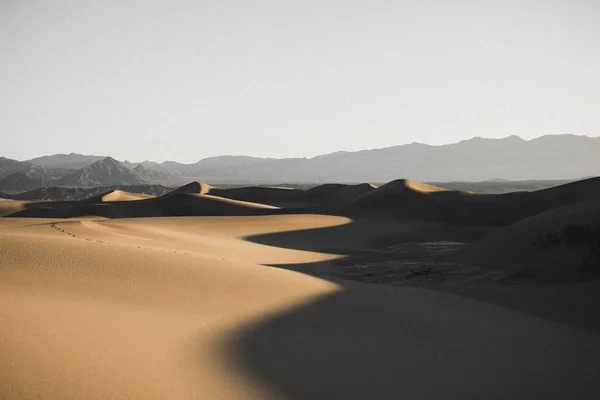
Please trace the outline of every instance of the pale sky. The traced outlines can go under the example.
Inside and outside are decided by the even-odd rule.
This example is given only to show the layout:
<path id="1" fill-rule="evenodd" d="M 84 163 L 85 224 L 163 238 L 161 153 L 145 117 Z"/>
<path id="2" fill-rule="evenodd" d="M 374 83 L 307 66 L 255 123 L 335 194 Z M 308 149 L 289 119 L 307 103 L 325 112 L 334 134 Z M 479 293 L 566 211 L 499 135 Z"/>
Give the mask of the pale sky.
<path id="1" fill-rule="evenodd" d="M 0 0 L 0 155 L 21 160 L 47 154 L 75 152 L 111 156 L 119 159 L 194 162 L 204 157 L 228 154 L 279 157 L 310 156 L 337 151 L 377 148 L 417 141 L 430 144 L 450 143 L 475 136 L 503 137 L 515 134 L 525 138 L 564 133 L 600 136 L 600 0 L 400 1 L 325 1 L 130 0 L 24 1 Z"/>

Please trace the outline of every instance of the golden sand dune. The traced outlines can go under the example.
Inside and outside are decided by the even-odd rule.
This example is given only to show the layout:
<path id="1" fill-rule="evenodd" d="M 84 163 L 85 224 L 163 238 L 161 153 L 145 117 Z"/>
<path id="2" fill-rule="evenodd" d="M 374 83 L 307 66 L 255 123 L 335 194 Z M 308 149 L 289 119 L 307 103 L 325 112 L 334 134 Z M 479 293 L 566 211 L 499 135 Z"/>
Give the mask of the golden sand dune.
<path id="1" fill-rule="evenodd" d="M 240 251 L 232 240 L 232 235 L 257 232 L 256 222 L 244 230 L 244 222 L 234 224 L 232 233 L 213 236 L 215 222 L 200 220 L 196 238 L 184 248 L 166 250 L 174 236 L 185 236 L 185 222 L 149 220 L 110 226 L 112 242 L 107 242 L 100 222 L 67 222 L 54 224 L 48 220 L 2 220 L 0 297 L 2 326 L 0 333 L 0 351 L 3 361 L 0 371 L 0 397 L 14 399 L 39 398 L 193 398 L 205 396 L 212 398 L 244 398 L 249 392 L 259 397 L 269 393 L 268 389 L 249 386 L 220 349 L 224 340 L 233 329 L 263 316 L 337 289 L 334 285 L 294 273 L 253 265 L 253 258 L 258 257 L 274 262 L 294 260 L 310 261 L 321 258 L 312 254 L 268 255 L 262 245 L 244 253 L 245 261 L 232 261 L 228 256 Z M 158 247 L 137 247 L 149 239 L 151 243 L 163 243 Z M 342 219 L 332 218 L 317 225 L 343 223 Z M 188 235 L 194 225 L 193 218 L 189 223 Z M 219 239 L 223 241 L 221 254 L 218 250 Z M 298 221 L 295 225 L 306 226 L 306 222 Z M 156 230 L 170 233 L 163 236 Z"/>
<path id="2" fill-rule="evenodd" d="M 106 193 L 86 199 L 85 201 L 90 203 L 105 202 L 135 201 L 142 200 L 150 199 L 155 197 L 155 196 L 139 193 L 132 193 L 120 190 L 113 190 Z"/>
<path id="3" fill-rule="evenodd" d="M 176 189 L 162 196 L 163 197 L 168 197 L 175 194 L 184 194 L 182 193 L 191 194 L 206 194 L 210 192 L 213 188 L 213 187 L 205 183 L 201 182 L 193 182 L 188 184 L 187 184 Z"/>
<path id="4" fill-rule="evenodd" d="M 408 179 L 400 179 L 388 183 L 380 187 L 381 190 L 397 191 L 408 190 L 416 192 L 425 193 L 431 193 L 444 191 L 448 190 L 443 188 Z"/>
<path id="5" fill-rule="evenodd" d="M 585 280 L 586 300 L 598 302 L 592 272 L 573 268 L 591 247 L 580 229 L 558 244 L 547 232 L 563 235 L 566 225 L 600 225 L 598 179 L 537 192 L 490 196 L 451 191 L 402 179 L 377 188 L 366 185 L 326 185 L 285 198 L 282 191 L 241 189 L 237 194 L 267 201 L 295 201 L 313 205 L 313 214 L 215 195 L 224 193 L 196 181 L 161 197 L 131 200 L 133 195 L 115 192 L 89 200 L 65 202 L 18 202 L 0 199 L 0 221 L 0 399 L 195 399 L 365 399 L 513 398 L 588 399 L 600 397 L 600 336 L 561 316 L 565 310 L 598 310 L 593 302 L 571 301 L 569 308 L 560 308 L 562 292 L 566 301 L 581 287 L 565 284 Z M 373 274 L 369 259 L 379 263 L 382 278 L 419 264 L 391 245 L 487 234 L 458 253 L 429 258 L 449 270 L 454 257 L 500 272 L 506 277 L 526 271 L 537 285 L 561 282 L 561 288 L 548 287 L 532 297 L 529 285 L 507 297 L 503 286 L 494 286 L 497 295 L 483 286 L 455 286 L 454 292 L 486 300 L 489 304 L 440 291 L 345 281 L 333 274 L 349 262 L 366 277 Z M 516 310 L 523 310 L 549 319 L 538 318 Z M 329 205 L 334 200 L 344 205 L 336 208 Z M 341 215 L 317 215 L 320 210 Z M 510 225 L 504 229 L 483 225 Z M 584 311 L 577 318 L 590 318 Z"/>
<path id="6" fill-rule="evenodd" d="M 120 219 L 0 219 L 0 397 L 7 399 L 162 399 L 166 398 L 259 399 L 347 399 L 528 398 L 596 398 L 600 391 L 597 366 L 600 361 L 600 337 L 512 311 L 452 295 L 426 290 L 331 282 L 264 264 L 295 264 L 300 271 L 305 264 L 319 269 L 340 256 L 334 253 L 295 250 L 304 244 L 288 242 L 285 248 L 274 245 L 283 232 L 315 230 L 332 234 L 319 237 L 324 247 L 330 241 L 349 242 L 338 229 L 354 223 L 345 217 L 315 215 L 281 215 L 238 217 L 183 217 Z M 373 237 L 366 234 L 352 248 L 363 246 Z M 372 229 L 361 228 L 361 232 L 378 232 L 379 222 L 372 222 Z M 255 235 L 270 239 L 258 244 Z"/>
<path id="7" fill-rule="evenodd" d="M 19 211 L 23 209 L 25 203 L 21 201 L 0 198 L 0 217 L 8 215 Z"/>

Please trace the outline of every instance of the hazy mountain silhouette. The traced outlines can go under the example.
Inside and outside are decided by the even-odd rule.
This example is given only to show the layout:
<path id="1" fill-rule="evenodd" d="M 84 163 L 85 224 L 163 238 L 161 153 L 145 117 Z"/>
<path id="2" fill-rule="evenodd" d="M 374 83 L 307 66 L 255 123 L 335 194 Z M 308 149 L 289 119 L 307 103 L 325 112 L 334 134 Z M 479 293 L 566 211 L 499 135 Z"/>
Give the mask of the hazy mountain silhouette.
<path id="1" fill-rule="evenodd" d="M 106 157 L 72 173 L 54 182 L 55 185 L 62 186 L 87 186 L 118 185 L 131 185 L 147 183 L 138 172 L 128 168 L 116 160 L 110 157 Z"/>
<path id="2" fill-rule="evenodd" d="M 133 168 L 132 167 L 132 172 L 142 181 L 149 184 L 160 184 L 169 182 L 171 178 L 168 173 L 161 172 L 161 171 L 146 167 L 142 164 L 140 164 Z"/>
<path id="3" fill-rule="evenodd" d="M 126 162 L 121 166 L 132 168 L 140 164 L 144 169 L 139 174 L 123 172 L 123 180 L 128 181 L 149 181 L 153 183 L 174 184 L 193 178 L 211 182 L 254 183 L 303 182 L 309 183 L 328 182 L 385 182 L 404 177 L 424 181 L 482 181 L 494 179 L 521 180 L 546 179 L 574 179 L 600 175 L 600 138 L 572 135 L 549 135 L 528 141 L 516 136 L 499 139 L 486 139 L 478 137 L 452 144 L 437 146 L 414 143 L 379 149 L 350 152 L 341 151 L 311 158 L 289 158 L 281 159 L 240 156 L 223 156 L 206 158 L 190 165 L 168 160 L 161 163 L 146 161 L 137 164 Z M 97 156 L 85 156 L 72 153 L 68 155 L 45 156 L 30 161 L 63 168 L 78 164 L 97 162 Z M 95 182 L 95 178 L 87 179 L 84 175 L 89 172 L 82 172 L 82 182 Z M 64 179 L 72 183 L 79 179 Z M 100 180 L 104 184 L 113 183 Z"/>
<path id="4" fill-rule="evenodd" d="M 43 186 L 43 178 L 33 176 L 27 172 L 19 171 L 20 172 L 15 172 L 0 180 L 0 190 L 6 191 L 8 192 L 13 191 L 17 191 L 32 190 Z"/>
<path id="5" fill-rule="evenodd" d="M 39 157 L 27 160 L 27 162 L 47 168 L 56 168 L 79 169 L 87 166 L 97 161 L 102 160 L 106 156 L 85 155 L 73 153 L 68 154 L 58 154 Z"/>
<path id="6" fill-rule="evenodd" d="M 34 165 L 28 162 L 23 162 L 2 157 L 0 157 L 0 190 L 5 190 L 11 192 L 29 190 L 43 186 L 54 180 L 58 179 L 74 171 L 61 168 L 48 169 L 38 165 Z"/>
<path id="7" fill-rule="evenodd" d="M 380 149 L 351 152 L 338 152 L 312 158 L 264 159 L 251 158 L 247 160 L 228 157 L 212 158 L 210 164 L 202 161 L 186 168 L 182 174 L 210 181 L 318 182 L 386 182 L 402 177 L 425 181 L 478 181 L 499 178 L 513 180 L 544 179 L 571 179 L 599 175 L 600 169 L 600 139 L 571 135 L 551 135 L 528 141 L 515 136 L 502 139 L 490 139 L 476 138 L 449 145 L 433 146 L 416 143 Z"/>
<path id="8" fill-rule="evenodd" d="M 23 162 L 3 157 L 0 157 L 0 180 L 16 172 L 26 172 L 34 168 L 33 164 L 27 162 Z"/>

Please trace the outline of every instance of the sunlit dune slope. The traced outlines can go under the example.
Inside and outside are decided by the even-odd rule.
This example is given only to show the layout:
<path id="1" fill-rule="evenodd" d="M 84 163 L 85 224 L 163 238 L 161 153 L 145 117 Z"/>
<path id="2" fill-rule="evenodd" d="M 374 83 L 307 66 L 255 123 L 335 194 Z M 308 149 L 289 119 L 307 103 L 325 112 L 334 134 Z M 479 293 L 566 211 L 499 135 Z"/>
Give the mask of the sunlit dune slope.
<path id="1" fill-rule="evenodd" d="M 202 182 L 192 182 L 176 189 L 160 197 L 168 197 L 172 195 L 179 194 L 207 194 L 213 189 L 212 186 Z"/>
<path id="2" fill-rule="evenodd" d="M 84 200 L 89 203 L 106 202 L 132 201 L 144 200 L 147 199 L 154 198 L 155 196 L 138 193 L 132 193 L 120 190 L 113 190 L 106 193 L 101 194 Z"/>
<path id="3" fill-rule="evenodd" d="M 8 215 L 19 211 L 23 209 L 24 205 L 24 202 L 15 200 L 12 200 L 0 198 L 0 217 Z"/>
<path id="4" fill-rule="evenodd" d="M 293 272 L 258 266 L 254 262 L 307 262 L 329 259 L 335 256 L 252 245 L 234 237 L 280 229 L 298 229 L 346 223 L 342 217 L 306 217 L 263 222 L 241 219 L 224 224 L 208 219 L 142 219 L 118 224 L 91 220 L 54 223 L 48 220 L 0 219 L 0 349 L 0 399 L 55 398 L 65 399 L 184 398 L 246 398 L 249 394 L 258 398 L 269 397 L 270 390 L 259 383 L 250 383 L 219 350 L 222 341 L 234 328 L 337 290 L 336 285 Z"/>
<path id="5" fill-rule="evenodd" d="M 408 179 L 398 179 L 390 182 L 378 188 L 383 191 L 402 191 L 406 190 L 415 192 L 426 193 L 430 193 L 446 191 L 447 189 L 412 180 Z"/>

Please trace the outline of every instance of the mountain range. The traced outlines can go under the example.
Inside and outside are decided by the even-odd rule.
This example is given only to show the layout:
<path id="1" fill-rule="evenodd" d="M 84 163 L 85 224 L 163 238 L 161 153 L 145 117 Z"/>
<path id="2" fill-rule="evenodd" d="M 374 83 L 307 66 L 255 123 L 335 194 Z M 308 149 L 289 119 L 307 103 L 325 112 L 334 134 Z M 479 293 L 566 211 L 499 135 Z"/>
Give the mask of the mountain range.
<path id="1" fill-rule="evenodd" d="M 122 163 L 110 157 L 106 157 L 73 172 L 55 181 L 54 184 L 58 186 L 77 187 L 92 187 L 104 185 L 127 185 L 148 184 L 167 183 L 171 178 L 160 171 L 151 170 L 140 164 L 130 169 Z"/>
<path id="2" fill-rule="evenodd" d="M 107 185 L 151 184 L 174 185 L 197 179 L 214 183 L 264 183 L 383 182 L 405 177 L 422 181 L 448 182 L 453 181 L 482 181 L 496 179 L 516 180 L 571 179 L 600 175 L 600 138 L 574 135 L 548 135 L 527 141 L 515 135 L 501 139 L 488 139 L 477 137 L 452 144 L 437 146 L 415 143 L 379 149 L 350 152 L 342 151 L 310 158 L 286 158 L 282 159 L 241 156 L 223 156 L 206 158 L 192 164 L 185 164 L 173 161 L 158 162 L 148 161 L 134 163 L 116 160 L 111 157 L 75 154 L 58 154 L 20 161 L 0 157 L 0 191 L 30 190 L 36 186 L 62 186 L 89 187 Z"/>

